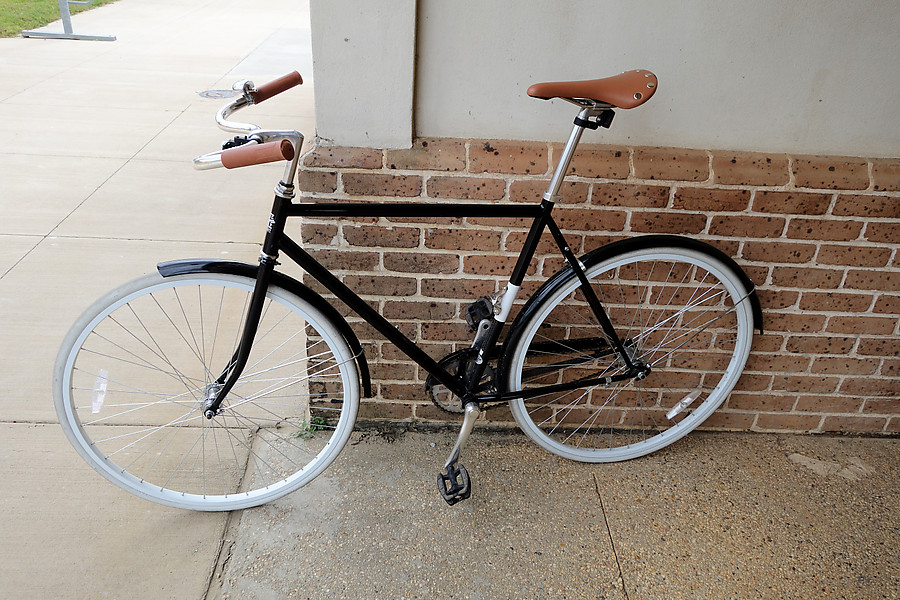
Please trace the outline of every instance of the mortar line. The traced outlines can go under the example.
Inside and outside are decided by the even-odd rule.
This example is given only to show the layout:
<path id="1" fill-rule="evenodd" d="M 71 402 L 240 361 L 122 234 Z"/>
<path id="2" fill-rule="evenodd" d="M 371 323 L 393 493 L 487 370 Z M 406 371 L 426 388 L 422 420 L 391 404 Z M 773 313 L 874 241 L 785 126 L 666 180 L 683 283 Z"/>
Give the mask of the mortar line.
<path id="1" fill-rule="evenodd" d="M 599 482 L 595 473 L 591 473 L 594 481 L 595 489 L 600 505 L 609 540 L 612 548 L 618 570 L 623 592 L 625 596 L 626 600 L 630 600 L 625 583 L 624 575 L 613 538 L 607 515 L 600 491 Z"/>

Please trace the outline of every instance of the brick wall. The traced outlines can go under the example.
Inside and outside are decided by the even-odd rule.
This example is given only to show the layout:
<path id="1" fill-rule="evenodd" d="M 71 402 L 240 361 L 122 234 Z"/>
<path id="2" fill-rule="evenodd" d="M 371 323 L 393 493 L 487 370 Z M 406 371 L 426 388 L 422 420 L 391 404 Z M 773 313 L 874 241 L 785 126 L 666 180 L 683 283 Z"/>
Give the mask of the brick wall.
<path id="1" fill-rule="evenodd" d="M 608 241 L 646 233 L 675 233 L 703 239 L 734 257 L 757 284 L 764 311 L 765 335 L 757 336 L 746 371 L 728 401 L 704 425 L 709 428 L 766 431 L 900 433 L 900 256 L 900 160 L 593 145 L 581 144 L 554 215 L 573 247 L 583 253 Z M 303 221 L 302 241 L 322 261 L 437 359 L 472 342 L 461 311 L 475 298 L 503 287 L 529 227 L 523 220 L 464 219 Z M 562 147 L 558 144 L 489 140 L 419 139 L 410 151 L 319 146 L 306 156 L 299 180 L 303 195 L 322 201 L 466 200 L 490 203 L 539 201 Z M 368 351 L 377 398 L 362 404 L 362 419 L 445 420 L 446 415 L 427 403 L 422 386 L 426 374 L 364 324 L 351 321 Z M 550 240 L 545 239 L 522 290 L 528 293 L 562 265 Z M 491 420 L 512 421 L 507 409 L 487 413 Z"/>

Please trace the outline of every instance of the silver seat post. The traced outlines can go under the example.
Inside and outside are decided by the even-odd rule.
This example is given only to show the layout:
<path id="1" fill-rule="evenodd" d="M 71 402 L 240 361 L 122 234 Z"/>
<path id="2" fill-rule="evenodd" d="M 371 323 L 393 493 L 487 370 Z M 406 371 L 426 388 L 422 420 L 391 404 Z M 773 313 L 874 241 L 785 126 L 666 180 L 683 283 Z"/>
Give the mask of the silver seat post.
<path id="1" fill-rule="evenodd" d="M 555 203 L 559 197 L 559 191 L 586 125 L 592 118 L 597 116 L 602 112 L 609 109 L 609 106 L 603 105 L 583 107 L 575 121 L 575 125 L 563 150 L 548 188 L 542 199 Z"/>

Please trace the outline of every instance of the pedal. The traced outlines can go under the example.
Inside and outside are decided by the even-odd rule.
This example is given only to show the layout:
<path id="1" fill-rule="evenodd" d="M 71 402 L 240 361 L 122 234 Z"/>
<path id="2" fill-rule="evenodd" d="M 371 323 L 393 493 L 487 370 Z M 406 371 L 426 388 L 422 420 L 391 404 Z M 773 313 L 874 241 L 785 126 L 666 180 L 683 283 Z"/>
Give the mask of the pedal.
<path id="1" fill-rule="evenodd" d="M 471 484 L 469 476 L 464 466 L 455 463 L 446 467 L 446 471 L 439 473 L 437 479 L 438 489 L 441 495 L 448 504 L 452 506 L 461 501 L 469 498 L 471 494 Z"/>
<path id="2" fill-rule="evenodd" d="M 477 331 L 478 327 L 482 320 L 491 318 L 494 314 L 493 304 L 490 298 L 482 297 L 477 300 L 466 307 L 465 314 L 465 319 L 471 331 Z"/>

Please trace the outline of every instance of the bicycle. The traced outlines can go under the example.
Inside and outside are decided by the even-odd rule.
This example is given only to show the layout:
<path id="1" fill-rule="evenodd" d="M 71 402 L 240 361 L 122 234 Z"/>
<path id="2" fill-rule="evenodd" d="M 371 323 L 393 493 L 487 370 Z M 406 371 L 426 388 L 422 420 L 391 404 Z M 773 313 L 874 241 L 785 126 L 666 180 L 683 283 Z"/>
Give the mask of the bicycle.
<path id="1" fill-rule="evenodd" d="M 366 355 L 352 328 L 332 305 L 307 286 L 274 268 L 284 255 L 429 373 L 424 392 L 441 408 L 464 415 L 457 441 L 436 479 L 441 496 L 451 505 L 471 496 L 471 480 L 459 457 L 480 412 L 508 403 L 517 424 L 529 438 L 552 453 L 586 463 L 637 458 L 673 443 L 702 423 L 728 396 L 745 366 L 755 329 L 761 330 L 762 314 L 753 282 L 730 257 L 704 242 L 672 235 L 651 235 L 616 241 L 576 258 L 551 213 L 583 130 L 610 127 L 615 110 L 639 107 L 657 91 L 657 77 L 642 69 L 598 80 L 535 84 L 527 94 L 542 99 L 560 98 L 579 107 L 573 128 L 541 204 L 294 202 L 294 185 L 303 137 L 298 131 L 267 130 L 230 120 L 232 113 L 303 83 L 296 72 L 257 88 L 249 80 L 234 84 L 240 96 L 216 113 L 218 126 L 237 135 L 218 151 L 195 158 L 197 168 L 236 167 L 286 160 L 285 172 L 278 184 L 258 265 L 220 260 L 182 260 L 158 264 L 156 272 L 127 283 L 99 299 L 77 320 L 63 342 L 54 370 L 54 402 L 62 425 L 74 448 L 106 479 L 136 495 L 169 506 L 201 510 L 233 510 L 259 505 L 298 489 L 323 472 L 349 440 L 362 394 L 372 396 Z M 435 361 L 286 234 L 286 219 L 304 217 L 516 217 L 532 219 L 530 229 L 505 290 L 469 304 L 464 315 L 475 336 L 471 346 Z M 520 287 L 544 230 L 549 231 L 566 265 L 541 285 L 506 327 Z"/>

